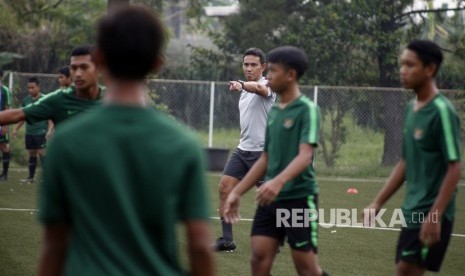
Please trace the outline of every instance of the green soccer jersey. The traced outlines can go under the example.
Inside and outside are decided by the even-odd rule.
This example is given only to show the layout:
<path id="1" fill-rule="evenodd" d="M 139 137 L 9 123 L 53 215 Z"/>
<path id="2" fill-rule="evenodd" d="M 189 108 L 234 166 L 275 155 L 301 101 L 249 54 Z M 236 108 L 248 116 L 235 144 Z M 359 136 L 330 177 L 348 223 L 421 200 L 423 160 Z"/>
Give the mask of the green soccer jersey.
<path id="1" fill-rule="evenodd" d="M 410 102 L 406 110 L 406 115 L 404 123 L 403 134 L 402 154 L 406 164 L 406 194 L 402 209 L 408 228 L 418 228 L 434 203 L 440 190 L 442 182 L 446 174 L 449 161 L 460 161 L 459 119 L 453 106 L 448 99 L 439 93 L 432 101 L 417 111 L 413 111 L 414 101 Z M 444 213 L 444 217 L 452 221 L 455 211 L 455 193 L 453 197 Z"/>
<path id="2" fill-rule="evenodd" d="M 100 104 L 100 99 L 103 93 L 101 88 L 99 88 L 99 96 L 97 100 L 82 99 L 76 96 L 76 92 L 74 86 L 67 89 L 55 91 L 46 95 L 38 101 L 28 106 L 23 108 L 26 117 L 26 121 L 29 123 L 45 120 L 52 120 L 55 126 L 65 120 L 90 108 Z"/>
<path id="3" fill-rule="evenodd" d="M 9 90 L 6 86 L 2 85 L 0 88 L 1 91 L 0 96 L 0 111 L 2 111 L 6 109 L 7 107 L 11 107 L 11 95 Z"/>
<path id="4" fill-rule="evenodd" d="M 284 170 L 298 154 L 300 144 L 310 144 L 314 147 L 318 146 L 320 117 L 319 108 L 310 100 L 306 96 L 301 96 L 289 104 L 283 109 L 279 108 L 279 104 L 274 105 L 270 111 L 267 124 L 264 150 L 268 155 L 268 163 L 266 175 L 266 180 L 272 179 Z M 316 182 L 313 163 L 301 173 L 293 179 L 286 183 L 276 198 L 277 201 L 282 200 L 306 197 L 310 195 L 319 193 L 319 188 Z"/>
<path id="5" fill-rule="evenodd" d="M 177 256 L 176 224 L 180 221 L 193 220 L 209 220 L 205 183 L 203 153 L 192 133 L 159 111 L 134 107 L 112 106 L 102 106 L 75 118 L 58 128 L 47 149 L 47 157 L 44 164 L 43 181 L 39 198 L 40 209 L 39 218 L 43 223 L 68 222 L 72 228 L 66 263 L 66 275 L 183 275 Z"/>
<path id="6" fill-rule="evenodd" d="M 48 121 L 46 120 L 42 120 L 31 124 L 26 122 L 26 134 L 29 135 L 45 135 L 47 131 L 48 127 Z M 24 107 L 35 102 L 44 97 L 44 96 L 45 95 L 41 94 L 40 95 L 37 99 L 34 99 L 29 95 L 24 98 L 22 103 L 22 107 Z"/>

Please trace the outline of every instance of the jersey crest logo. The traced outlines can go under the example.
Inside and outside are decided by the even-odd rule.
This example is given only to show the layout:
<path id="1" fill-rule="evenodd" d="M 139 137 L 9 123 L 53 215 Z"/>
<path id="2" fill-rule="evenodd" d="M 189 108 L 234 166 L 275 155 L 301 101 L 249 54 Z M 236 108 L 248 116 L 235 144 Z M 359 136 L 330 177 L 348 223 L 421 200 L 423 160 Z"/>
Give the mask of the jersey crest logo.
<path id="1" fill-rule="evenodd" d="M 419 128 L 415 128 L 414 131 L 414 138 L 417 140 L 421 139 L 423 136 L 423 130 Z"/>
<path id="2" fill-rule="evenodd" d="M 286 129 L 287 129 L 291 128 L 294 124 L 294 123 L 293 119 L 285 119 L 284 122 L 284 124 L 283 124 Z"/>

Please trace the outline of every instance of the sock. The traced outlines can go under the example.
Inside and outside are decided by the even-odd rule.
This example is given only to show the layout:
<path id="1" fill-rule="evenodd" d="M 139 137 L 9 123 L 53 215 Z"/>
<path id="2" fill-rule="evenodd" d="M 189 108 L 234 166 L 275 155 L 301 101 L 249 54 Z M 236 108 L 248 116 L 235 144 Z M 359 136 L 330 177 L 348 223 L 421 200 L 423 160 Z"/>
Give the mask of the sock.
<path id="1" fill-rule="evenodd" d="M 2 175 L 3 175 L 7 176 L 9 167 L 10 159 L 10 152 L 5 152 L 7 153 L 3 153 L 2 157 L 3 165 L 3 171 Z"/>
<path id="2" fill-rule="evenodd" d="M 222 227 L 223 237 L 224 239 L 229 241 L 233 241 L 232 224 L 228 223 L 225 222 L 223 218 L 221 218 L 221 223 Z"/>
<path id="3" fill-rule="evenodd" d="M 32 179 L 34 178 L 37 165 L 37 157 L 30 157 L 29 160 L 29 178 Z"/>

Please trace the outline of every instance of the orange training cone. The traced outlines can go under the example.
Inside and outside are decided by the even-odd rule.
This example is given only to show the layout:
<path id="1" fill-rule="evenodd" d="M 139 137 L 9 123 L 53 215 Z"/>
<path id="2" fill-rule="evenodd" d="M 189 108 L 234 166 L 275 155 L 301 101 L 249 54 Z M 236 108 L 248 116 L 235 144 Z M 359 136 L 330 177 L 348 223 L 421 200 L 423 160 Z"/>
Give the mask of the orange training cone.
<path id="1" fill-rule="evenodd" d="M 358 190 L 355 188 L 349 188 L 347 191 L 348 194 L 358 194 Z"/>

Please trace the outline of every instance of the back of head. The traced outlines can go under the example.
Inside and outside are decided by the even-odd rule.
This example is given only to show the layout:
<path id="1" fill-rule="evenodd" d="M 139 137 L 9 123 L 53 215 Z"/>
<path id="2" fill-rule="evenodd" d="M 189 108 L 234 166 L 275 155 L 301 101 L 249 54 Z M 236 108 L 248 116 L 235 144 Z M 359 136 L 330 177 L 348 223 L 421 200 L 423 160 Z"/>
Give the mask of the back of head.
<path id="1" fill-rule="evenodd" d="M 93 54 L 94 46 L 92 45 L 80 45 L 73 49 L 70 56 L 72 57 L 74 56 L 78 56 L 91 55 L 91 56 L 93 60 Z"/>
<path id="2" fill-rule="evenodd" d="M 4 73 L 3 68 L 0 67 L 0 81 L 1 79 L 2 78 Z"/>
<path id="3" fill-rule="evenodd" d="M 290 69 L 294 69 L 297 74 L 297 81 L 305 73 L 309 66 L 308 59 L 306 55 L 303 50 L 293 46 L 282 46 L 272 50 L 268 53 L 268 57 L 267 59 L 269 63 L 281 64 Z"/>
<path id="4" fill-rule="evenodd" d="M 246 56 L 251 55 L 256 56 L 260 58 L 260 63 L 262 64 L 266 63 L 265 55 L 261 49 L 252 47 L 246 50 L 243 55 L 243 59 Z"/>
<path id="5" fill-rule="evenodd" d="M 427 40 L 412 40 L 406 48 L 416 53 L 417 57 L 420 59 L 424 66 L 427 66 L 432 64 L 436 65 L 436 69 L 435 76 L 438 71 L 441 65 L 443 60 L 443 56 L 441 48 L 435 43 L 431 41 Z"/>
<path id="6" fill-rule="evenodd" d="M 65 66 L 61 67 L 58 71 L 58 73 L 63 75 L 69 78 L 70 77 L 70 73 L 69 66 Z"/>
<path id="7" fill-rule="evenodd" d="M 28 83 L 35 83 L 37 85 L 41 84 L 40 83 L 38 78 L 36 77 L 32 77 L 28 79 Z"/>
<path id="8" fill-rule="evenodd" d="M 141 80 L 153 70 L 159 58 L 161 58 L 165 40 L 164 28 L 162 22 L 149 10 L 140 6 L 126 6 L 117 8 L 102 18 L 98 25 L 97 34 L 97 45 L 99 52 L 102 56 L 102 60 L 99 60 L 113 77 L 126 80 Z"/>

